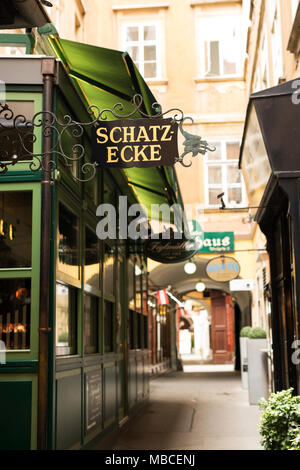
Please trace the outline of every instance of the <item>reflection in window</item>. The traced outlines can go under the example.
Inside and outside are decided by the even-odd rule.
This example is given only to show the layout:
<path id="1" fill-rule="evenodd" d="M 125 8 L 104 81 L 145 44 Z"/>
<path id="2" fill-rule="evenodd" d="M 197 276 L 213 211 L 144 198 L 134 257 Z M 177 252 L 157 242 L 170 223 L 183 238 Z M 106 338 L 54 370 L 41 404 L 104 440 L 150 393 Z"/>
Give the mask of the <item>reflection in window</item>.
<path id="1" fill-rule="evenodd" d="M 134 264 L 129 258 L 128 263 L 128 305 L 129 309 L 134 310 L 135 310 L 135 284 L 134 268 Z"/>
<path id="2" fill-rule="evenodd" d="M 104 303 L 104 352 L 106 353 L 113 352 L 114 350 L 114 346 L 113 321 L 113 317 L 114 305 L 112 302 L 105 300 Z"/>
<path id="3" fill-rule="evenodd" d="M 56 292 L 56 355 L 71 355 L 77 353 L 77 343 L 76 339 L 77 335 L 77 293 L 76 289 L 59 283 L 57 283 Z"/>
<path id="4" fill-rule="evenodd" d="M 144 349 L 147 349 L 148 347 L 148 318 L 147 316 L 143 316 L 144 328 L 143 333 L 144 331 Z"/>
<path id="5" fill-rule="evenodd" d="M 97 349 L 98 337 L 98 300 L 95 296 L 85 295 L 84 298 L 84 352 L 87 354 L 92 353 L 96 353 L 98 348 Z"/>
<path id="6" fill-rule="evenodd" d="M 3 341 L 7 350 L 25 350 L 30 348 L 30 325 L 31 283 L 31 279 L 0 279 L 0 341 Z"/>
<path id="7" fill-rule="evenodd" d="M 6 112 L 1 113 L 0 120 L 1 133 L 0 138 L 0 152 L 1 160 L 10 161 L 14 155 L 17 155 L 19 161 L 28 161 L 32 160 L 33 144 L 33 134 L 32 127 L 30 124 L 30 120 L 32 120 L 34 112 L 34 101 L 8 101 L 7 103 L 9 108 Z M 15 120 L 16 116 L 24 116 L 26 122 L 24 123 L 21 117 Z"/>
<path id="8" fill-rule="evenodd" d="M 129 338 L 130 350 L 135 349 L 135 322 L 136 314 L 134 311 L 130 310 L 129 311 Z"/>
<path id="9" fill-rule="evenodd" d="M 8 268 L 31 267 L 31 262 L 32 227 L 32 192 L 28 191 L 14 192 L 9 191 L 5 192 L 0 192 L 0 268 Z"/>
<path id="10" fill-rule="evenodd" d="M 85 279 L 85 283 L 93 286 L 98 289 L 100 288 L 100 245 L 99 240 L 95 233 L 86 226 L 85 233 L 85 265 L 84 269 Z"/>
<path id="11" fill-rule="evenodd" d="M 59 231 L 58 238 L 59 242 L 58 253 L 58 269 L 77 279 L 79 278 L 79 218 L 69 210 L 62 204 L 60 202 L 59 209 Z"/>
<path id="12" fill-rule="evenodd" d="M 136 311 L 141 313 L 142 307 L 142 266 L 140 262 L 136 262 L 135 267 L 135 284 L 136 288 L 135 297 L 135 301 Z"/>
<path id="13" fill-rule="evenodd" d="M 104 267 L 103 271 L 104 281 L 104 294 L 113 295 L 114 295 L 114 276 L 115 254 L 115 248 L 105 244 L 104 261 Z"/>

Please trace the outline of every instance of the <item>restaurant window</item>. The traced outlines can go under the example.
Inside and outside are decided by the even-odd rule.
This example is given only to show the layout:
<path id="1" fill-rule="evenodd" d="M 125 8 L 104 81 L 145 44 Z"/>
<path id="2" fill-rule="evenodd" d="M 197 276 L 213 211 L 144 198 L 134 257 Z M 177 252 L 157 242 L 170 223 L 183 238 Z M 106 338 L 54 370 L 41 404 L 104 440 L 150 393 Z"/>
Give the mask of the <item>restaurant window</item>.
<path id="1" fill-rule="evenodd" d="M 144 343 L 144 349 L 147 349 L 148 347 L 148 318 L 147 316 L 143 316 L 143 325 Z"/>
<path id="2" fill-rule="evenodd" d="M 142 315 L 138 313 L 137 316 L 137 349 L 142 349 L 143 333 L 143 317 Z"/>
<path id="3" fill-rule="evenodd" d="M 161 78 L 161 29 L 158 22 L 151 22 L 147 23 L 131 23 L 123 24 L 122 37 L 122 48 L 128 52 L 141 74 L 146 79 L 154 79 Z"/>
<path id="4" fill-rule="evenodd" d="M 210 144 L 217 149 L 213 152 L 208 152 L 205 158 L 206 206 L 220 207 L 220 200 L 216 197 L 223 192 L 225 193 L 223 198 L 226 205 L 227 204 L 237 206 L 245 203 L 245 191 L 241 171 L 238 167 L 239 157 L 239 151 L 240 145 L 238 141 L 217 141 Z"/>
<path id="5" fill-rule="evenodd" d="M 18 268 L 31 267 L 32 235 L 32 191 L 4 191 L 0 193 L 0 268 Z"/>
<path id="6" fill-rule="evenodd" d="M 129 340 L 130 348 L 131 350 L 136 349 L 135 342 L 135 321 L 137 313 L 132 310 L 129 310 Z"/>
<path id="7" fill-rule="evenodd" d="M 201 77 L 209 77 L 232 76 L 240 75 L 242 71 L 242 59 L 241 47 L 242 43 L 241 36 L 241 15 L 229 16 L 208 16 L 199 18 L 198 25 L 200 48 L 200 73 Z"/>
<path id="8" fill-rule="evenodd" d="M 73 355 L 77 353 L 77 289 L 57 282 L 56 291 L 56 352 L 57 356 L 69 355 Z"/>
<path id="9" fill-rule="evenodd" d="M 99 290 L 100 288 L 100 243 L 98 238 L 95 232 L 90 229 L 86 226 L 85 231 L 85 257 L 84 274 L 85 284 L 89 284 Z"/>
<path id="10" fill-rule="evenodd" d="M 105 299 L 104 304 L 104 352 L 106 353 L 113 352 L 114 350 L 114 304 L 111 302 Z"/>
<path id="11" fill-rule="evenodd" d="M 135 277 L 135 307 L 137 312 L 141 312 L 142 310 L 142 282 L 143 268 L 142 264 L 140 260 L 136 260 L 135 265 L 135 272 L 134 270 Z"/>
<path id="12" fill-rule="evenodd" d="M 98 350 L 98 299 L 97 297 L 85 294 L 84 299 L 84 353 L 87 354 L 96 353 Z"/>
<path id="13" fill-rule="evenodd" d="M 30 349 L 30 318 L 31 296 L 31 279 L 0 279 L 0 341 L 4 342 L 6 350 L 26 350 Z"/>
<path id="14" fill-rule="evenodd" d="M 135 310 L 135 283 L 134 266 L 134 262 L 131 258 L 128 261 L 128 276 L 127 280 L 128 292 L 128 305 L 129 309 L 134 310 Z"/>
<path id="15" fill-rule="evenodd" d="M 79 279 L 80 275 L 79 266 L 79 232 L 80 218 L 60 202 L 59 207 L 59 224 L 58 231 L 59 229 L 58 238 L 58 269 L 63 272 L 76 279 Z"/>
<path id="16" fill-rule="evenodd" d="M 114 276 L 115 262 L 115 247 L 107 244 L 104 244 L 104 267 L 103 271 L 104 281 L 103 290 L 104 288 L 104 295 L 108 295 L 113 296 L 115 295 L 114 286 L 114 282 L 115 274 Z"/>

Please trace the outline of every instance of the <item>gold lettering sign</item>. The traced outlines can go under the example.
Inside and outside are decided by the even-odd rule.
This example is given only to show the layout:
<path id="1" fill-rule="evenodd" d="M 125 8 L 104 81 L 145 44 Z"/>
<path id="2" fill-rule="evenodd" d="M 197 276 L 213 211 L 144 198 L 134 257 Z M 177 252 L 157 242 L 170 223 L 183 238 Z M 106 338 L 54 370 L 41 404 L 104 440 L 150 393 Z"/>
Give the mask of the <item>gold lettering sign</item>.
<path id="1" fill-rule="evenodd" d="M 153 118 L 148 119 L 129 120 L 129 119 L 110 121 L 99 121 L 98 125 L 93 130 L 92 155 L 92 161 L 97 162 L 100 168 L 111 167 L 118 168 L 135 167 L 146 167 L 164 165 L 169 166 L 173 166 L 178 155 L 177 137 L 178 131 L 178 124 L 171 119 Z"/>

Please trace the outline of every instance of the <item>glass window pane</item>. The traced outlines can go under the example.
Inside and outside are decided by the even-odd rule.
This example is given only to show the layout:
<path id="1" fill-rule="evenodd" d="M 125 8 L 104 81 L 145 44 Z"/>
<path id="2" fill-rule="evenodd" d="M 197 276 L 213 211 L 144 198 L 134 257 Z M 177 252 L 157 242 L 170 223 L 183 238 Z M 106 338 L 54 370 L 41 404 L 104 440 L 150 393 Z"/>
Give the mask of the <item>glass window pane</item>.
<path id="1" fill-rule="evenodd" d="M 113 309 L 114 305 L 112 302 L 105 300 L 104 303 L 104 351 L 105 353 L 112 352 L 114 351 L 114 347 L 113 326 Z"/>
<path id="2" fill-rule="evenodd" d="M 84 267 L 85 283 L 91 285 L 96 288 L 100 290 L 100 244 L 99 240 L 97 236 L 93 231 L 86 227 L 85 232 L 85 265 Z"/>
<path id="3" fill-rule="evenodd" d="M 156 29 L 154 25 L 150 26 L 145 26 L 144 29 L 144 39 L 145 41 L 150 40 L 155 40 L 156 38 Z"/>
<path id="4" fill-rule="evenodd" d="M 147 349 L 148 347 L 148 318 L 147 316 L 143 316 L 144 326 L 144 349 Z"/>
<path id="5" fill-rule="evenodd" d="M 137 349 L 141 349 L 142 347 L 142 324 L 143 318 L 142 314 L 137 314 Z"/>
<path id="6" fill-rule="evenodd" d="M 138 260 L 135 265 L 135 286 L 136 290 L 135 294 L 135 301 L 136 311 L 140 312 L 142 309 L 142 266 L 141 264 Z"/>
<path id="7" fill-rule="evenodd" d="M 87 354 L 92 353 L 96 353 L 98 349 L 97 345 L 98 343 L 98 300 L 95 296 L 85 295 L 84 298 L 84 352 Z"/>
<path id="8" fill-rule="evenodd" d="M 230 142 L 226 143 L 226 156 L 227 160 L 238 160 L 239 158 L 240 145 L 239 142 Z"/>
<path id="9" fill-rule="evenodd" d="M 73 277 L 74 278 L 79 279 L 80 276 L 79 271 L 79 218 L 63 205 L 60 202 L 59 207 L 59 231 L 58 240 L 59 244 L 58 249 L 58 269 Z"/>
<path id="10" fill-rule="evenodd" d="M 210 142 L 210 147 L 215 148 L 216 148 L 216 150 L 212 152 L 208 151 L 207 154 L 207 160 L 210 161 L 217 160 L 221 160 L 222 158 L 221 143 L 219 142 Z"/>
<path id="11" fill-rule="evenodd" d="M 208 169 L 208 183 L 211 184 L 222 184 L 222 167 L 220 166 L 209 166 Z"/>
<path id="12" fill-rule="evenodd" d="M 132 26 L 134 27 L 127 27 L 126 33 L 126 40 L 129 42 L 134 41 L 138 41 L 139 32 L 138 31 L 138 27 L 136 26 Z"/>
<path id="13" fill-rule="evenodd" d="M 135 310 L 135 283 L 134 268 L 134 264 L 129 258 L 128 263 L 128 275 L 127 279 L 128 291 L 128 305 L 129 309 Z"/>
<path id="14" fill-rule="evenodd" d="M 109 245 L 105 244 L 104 261 L 104 268 L 103 272 L 104 280 L 104 294 L 115 295 L 114 290 L 114 275 L 115 255 L 115 251 L 114 247 L 110 247 Z"/>
<path id="15" fill-rule="evenodd" d="M 242 202 L 242 189 L 240 188 L 229 188 L 228 191 L 228 203 L 231 204 L 241 204 Z"/>
<path id="16" fill-rule="evenodd" d="M 218 195 L 222 192 L 222 188 L 218 188 L 220 189 L 209 189 L 209 205 L 221 205 L 220 203 L 220 199 L 217 198 Z"/>
<path id="17" fill-rule="evenodd" d="M 0 192 L 0 268 L 8 268 L 31 267 L 32 225 L 32 191 L 25 191 L 17 192 L 10 191 L 6 192 Z"/>
<path id="18" fill-rule="evenodd" d="M 144 66 L 144 77 L 147 78 L 155 78 L 157 74 L 157 66 L 155 62 L 151 63 L 145 63 Z"/>
<path id="19" fill-rule="evenodd" d="M 3 341 L 7 350 L 23 350 L 30 349 L 30 316 L 31 294 L 31 279 L 1 279 L 0 282 L 0 341 Z"/>
<path id="20" fill-rule="evenodd" d="M 65 355 L 71 355 L 76 354 L 77 350 L 77 292 L 75 288 L 58 283 L 57 282 L 56 291 L 56 353 L 58 356 Z"/>
<path id="21" fill-rule="evenodd" d="M 130 349 L 135 349 L 135 322 L 136 314 L 133 310 L 129 310 L 129 334 L 130 338 L 129 339 Z"/>
<path id="22" fill-rule="evenodd" d="M 145 46 L 144 49 L 144 60 L 147 61 L 151 61 L 156 60 L 156 46 Z"/>
<path id="23" fill-rule="evenodd" d="M 136 46 L 131 46 L 126 48 L 128 53 L 131 57 L 135 63 L 139 61 L 139 48 Z"/>
<path id="24" fill-rule="evenodd" d="M 220 60 L 219 45 L 219 41 L 211 41 L 207 43 L 206 44 L 205 49 L 206 49 L 208 68 L 206 74 L 206 76 L 219 76 L 220 74 Z"/>
<path id="25" fill-rule="evenodd" d="M 241 170 L 236 166 L 238 165 L 232 166 L 234 165 L 228 165 L 227 174 L 227 182 L 230 184 L 237 184 L 241 183 Z"/>

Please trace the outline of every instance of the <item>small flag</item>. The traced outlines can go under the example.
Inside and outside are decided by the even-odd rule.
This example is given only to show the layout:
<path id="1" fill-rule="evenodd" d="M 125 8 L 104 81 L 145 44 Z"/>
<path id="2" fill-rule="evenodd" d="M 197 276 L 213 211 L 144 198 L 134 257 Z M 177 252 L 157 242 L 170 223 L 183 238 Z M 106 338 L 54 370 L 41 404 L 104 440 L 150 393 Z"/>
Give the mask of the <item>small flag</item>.
<path id="1" fill-rule="evenodd" d="M 162 290 L 156 292 L 157 296 L 158 305 L 165 305 L 169 304 L 169 298 L 166 289 Z"/>

